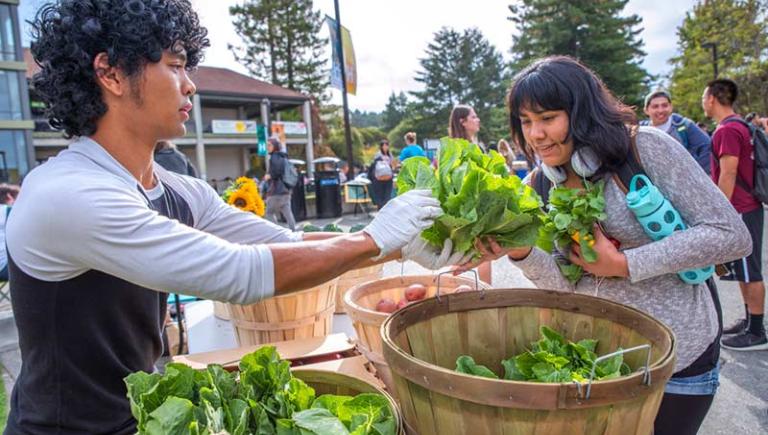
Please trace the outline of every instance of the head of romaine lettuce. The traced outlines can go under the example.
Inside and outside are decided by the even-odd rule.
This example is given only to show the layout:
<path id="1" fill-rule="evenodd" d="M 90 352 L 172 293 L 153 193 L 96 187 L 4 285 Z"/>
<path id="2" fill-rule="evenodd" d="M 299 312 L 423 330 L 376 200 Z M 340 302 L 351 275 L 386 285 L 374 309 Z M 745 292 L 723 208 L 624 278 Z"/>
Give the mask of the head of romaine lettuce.
<path id="1" fill-rule="evenodd" d="M 476 238 L 491 236 L 504 247 L 532 246 L 536 242 L 542 215 L 540 198 L 533 189 L 526 185 L 516 176 L 510 175 L 503 157 L 494 151 L 484 154 L 478 146 L 465 139 L 441 138 L 441 146 L 438 157 L 438 168 L 434 169 L 427 158 L 413 157 L 404 162 L 397 179 L 398 195 L 413 189 L 430 189 L 441 204 L 444 214 L 436 220 L 433 226 L 422 232 L 422 237 L 436 247 L 442 247 L 446 239 L 451 239 L 457 252 L 465 253 L 473 249 L 473 243 Z"/>

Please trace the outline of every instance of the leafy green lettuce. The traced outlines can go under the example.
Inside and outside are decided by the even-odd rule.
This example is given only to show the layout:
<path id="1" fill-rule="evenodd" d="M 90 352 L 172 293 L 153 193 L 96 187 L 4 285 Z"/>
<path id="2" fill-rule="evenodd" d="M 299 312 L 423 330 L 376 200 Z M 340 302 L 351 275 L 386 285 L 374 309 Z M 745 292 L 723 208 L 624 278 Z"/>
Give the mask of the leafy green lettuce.
<path id="1" fill-rule="evenodd" d="M 165 374 L 137 372 L 125 378 L 132 413 L 137 422 L 138 433 L 150 435 L 161 434 L 173 435 L 177 434 L 208 435 L 217 434 L 302 435 L 321 434 L 388 435 L 396 433 L 396 423 L 386 398 L 378 394 L 361 394 L 355 397 L 330 395 L 316 396 L 314 390 L 299 379 L 292 376 L 288 362 L 281 359 L 274 347 L 268 346 L 247 355 L 240 361 L 239 373 L 229 373 L 222 366 L 213 364 L 200 372 L 182 364 L 167 364 Z"/>
<path id="2" fill-rule="evenodd" d="M 430 189 L 439 200 L 444 213 L 433 225 L 422 233 L 422 237 L 435 246 L 442 247 L 446 239 L 452 239 L 456 251 L 465 253 L 473 249 L 473 242 L 477 237 L 492 236 L 504 247 L 531 246 L 536 242 L 542 215 L 540 199 L 533 189 L 523 184 L 519 178 L 509 174 L 504 158 L 494 151 L 484 155 L 478 146 L 462 139 L 455 139 L 442 137 L 437 169 L 433 168 L 428 159 L 421 157 L 406 159 L 397 178 L 398 195 L 413 189 Z"/>
<path id="3" fill-rule="evenodd" d="M 606 219 L 604 193 L 604 184 L 602 180 L 595 183 L 585 181 L 584 189 L 573 189 L 561 186 L 553 188 L 549 196 L 548 212 L 544 217 L 537 244 L 543 250 L 551 252 L 556 248 L 562 252 L 567 252 L 567 248 L 572 243 L 577 243 L 580 247 L 582 258 L 587 262 L 592 263 L 597 261 L 597 254 L 592 247 L 595 242 L 593 229 L 596 222 Z M 571 263 L 562 255 L 557 258 L 558 265 L 563 274 L 571 283 L 575 283 L 581 278 L 583 271 L 581 267 Z"/>
<path id="4" fill-rule="evenodd" d="M 531 349 L 501 362 L 504 369 L 504 379 L 508 380 L 542 382 L 546 383 L 581 382 L 587 381 L 595 361 L 598 357 L 595 352 L 597 340 L 585 339 L 575 343 L 564 339 L 560 334 L 548 327 L 542 326 L 540 330 L 542 338 L 535 342 L 531 343 Z M 609 379 L 627 375 L 631 372 L 629 366 L 623 362 L 623 355 L 619 354 L 600 362 L 596 366 L 594 379 Z M 497 375 L 484 366 L 476 364 L 471 357 L 464 355 L 458 357 L 456 370 L 457 372 L 498 379 Z"/>

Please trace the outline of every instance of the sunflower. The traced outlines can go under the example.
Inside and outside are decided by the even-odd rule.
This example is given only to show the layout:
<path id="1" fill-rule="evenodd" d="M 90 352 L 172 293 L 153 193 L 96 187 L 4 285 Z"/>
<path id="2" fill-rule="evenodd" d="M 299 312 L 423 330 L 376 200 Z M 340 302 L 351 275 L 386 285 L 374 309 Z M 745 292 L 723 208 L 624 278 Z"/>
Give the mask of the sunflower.
<path id="1" fill-rule="evenodd" d="M 255 181 L 251 178 L 243 176 L 237 178 L 234 183 L 236 186 L 240 187 L 244 185 L 251 185 L 255 186 L 256 185 Z"/>
<path id="2" fill-rule="evenodd" d="M 258 192 L 257 189 L 254 193 L 254 205 L 252 211 L 256 214 L 261 217 L 265 217 L 266 208 L 265 203 Z"/>
<path id="3" fill-rule="evenodd" d="M 253 211 L 256 202 L 254 196 L 247 192 L 243 190 L 234 190 L 229 196 L 228 200 L 228 204 L 232 205 L 244 211 Z"/>

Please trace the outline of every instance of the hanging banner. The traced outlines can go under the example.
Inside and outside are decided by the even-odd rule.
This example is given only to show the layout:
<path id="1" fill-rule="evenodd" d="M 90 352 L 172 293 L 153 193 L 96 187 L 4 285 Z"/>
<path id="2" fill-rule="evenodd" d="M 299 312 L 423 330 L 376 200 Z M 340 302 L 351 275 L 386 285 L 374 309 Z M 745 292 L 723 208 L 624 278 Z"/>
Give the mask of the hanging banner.
<path id="1" fill-rule="evenodd" d="M 344 61 L 347 94 L 356 95 L 357 80 L 356 65 L 356 61 L 350 31 L 341 25 L 341 38 Z M 338 38 L 336 21 L 327 15 L 326 19 L 329 29 L 333 52 L 332 58 L 331 77 L 331 85 L 340 90 L 342 89 L 341 63 L 338 51 Z"/>
<path id="2" fill-rule="evenodd" d="M 278 124 L 283 126 L 284 134 L 287 136 L 295 136 L 299 135 L 304 136 L 308 133 L 307 132 L 306 124 L 302 122 L 275 121 L 272 122 L 272 124 L 274 129 L 274 125 Z"/>
<path id="3" fill-rule="evenodd" d="M 284 124 L 281 122 L 271 122 L 271 132 L 272 136 L 276 136 L 282 144 L 286 144 L 286 136 Z"/>
<path id="4" fill-rule="evenodd" d="M 266 127 L 262 124 L 257 124 L 257 137 L 258 139 L 257 152 L 259 156 L 267 156 L 267 147 L 266 140 L 267 142 Z"/>
<path id="5" fill-rule="evenodd" d="M 211 120 L 212 133 L 219 134 L 256 134 L 256 127 L 257 123 L 255 121 L 245 120 Z"/>

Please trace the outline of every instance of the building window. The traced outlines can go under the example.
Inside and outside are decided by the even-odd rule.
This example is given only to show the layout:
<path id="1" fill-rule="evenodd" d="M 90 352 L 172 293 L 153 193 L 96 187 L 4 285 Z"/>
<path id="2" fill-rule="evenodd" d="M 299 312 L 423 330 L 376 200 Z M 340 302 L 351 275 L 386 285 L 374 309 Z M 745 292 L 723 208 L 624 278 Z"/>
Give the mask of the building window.
<path id="1" fill-rule="evenodd" d="M 0 60 L 5 61 L 12 61 L 17 60 L 15 41 L 15 35 L 13 23 L 11 5 L 5 4 L 0 4 Z"/>
<path id="2" fill-rule="evenodd" d="M 27 171 L 26 148 L 26 138 L 24 130 L 0 130 L 0 182 L 5 182 L 18 183 L 21 175 L 25 175 Z"/>
<path id="3" fill-rule="evenodd" d="M 0 70 L 0 120 L 23 120 L 19 82 L 19 76 L 20 72 L 16 71 L 12 71 Z"/>

